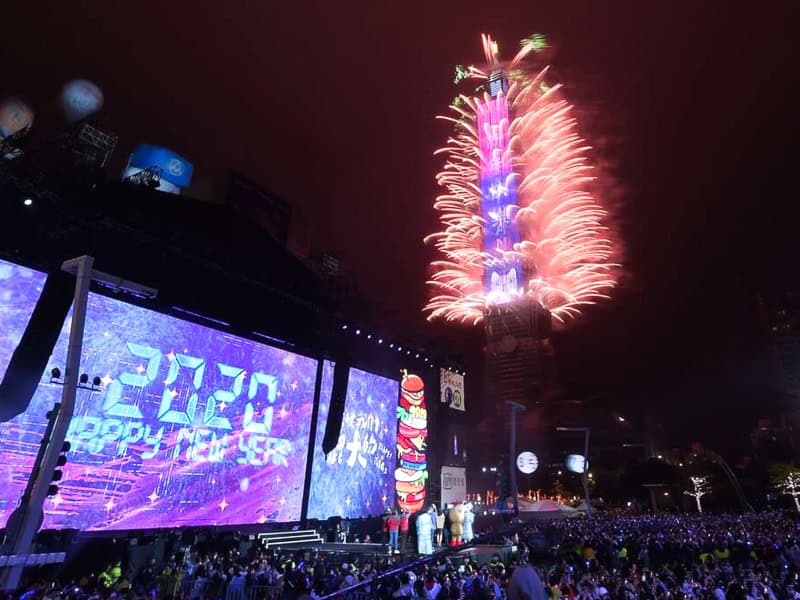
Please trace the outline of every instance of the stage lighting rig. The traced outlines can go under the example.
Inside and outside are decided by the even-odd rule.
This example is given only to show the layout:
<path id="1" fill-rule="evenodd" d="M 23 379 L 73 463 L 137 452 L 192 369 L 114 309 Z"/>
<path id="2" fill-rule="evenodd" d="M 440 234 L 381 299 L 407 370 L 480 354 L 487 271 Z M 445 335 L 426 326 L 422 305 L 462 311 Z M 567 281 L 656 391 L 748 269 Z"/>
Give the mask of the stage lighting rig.
<path id="1" fill-rule="evenodd" d="M 74 155 L 78 166 L 103 168 L 117 146 L 118 136 L 106 133 L 88 123 L 83 123 L 66 133 L 64 141 L 64 149 Z"/>
<path id="2" fill-rule="evenodd" d="M 30 132 L 30 126 L 26 126 L 13 134 L 0 139 L 0 157 L 5 160 L 14 160 L 19 158 L 24 154 L 22 147 L 27 140 Z"/>
<path id="3" fill-rule="evenodd" d="M 161 177 L 163 173 L 163 168 L 156 166 L 151 166 L 150 168 L 144 169 L 124 178 L 123 182 L 135 185 L 141 185 L 153 189 L 157 189 L 161 183 Z"/>
<path id="4" fill-rule="evenodd" d="M 95 392 L 102 390 L 102 379 L 98 376 L 93 377 L 90 385 L 89 382 L 89 374 L 84 373 L 79 376 L 77 388 Z M 65 383 L 62 379 L 62 372 L 57 366 L 50 370 L 50 383 L 57 385 L 65 385 Z"/>

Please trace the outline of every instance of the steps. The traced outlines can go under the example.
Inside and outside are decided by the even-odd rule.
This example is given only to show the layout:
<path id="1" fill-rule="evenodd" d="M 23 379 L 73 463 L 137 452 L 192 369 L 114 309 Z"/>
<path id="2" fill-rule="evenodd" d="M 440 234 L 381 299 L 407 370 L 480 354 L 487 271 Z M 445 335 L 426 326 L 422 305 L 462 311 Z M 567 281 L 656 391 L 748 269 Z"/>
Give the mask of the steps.
<path id="1" fill-rule="evenodd" d="M 258 539 L 263 542 L 267 549 L 276 547 L 306 544 L 318 544 L 323 543 L 323 539 L 316 530 L 300 530 L 296 531 L 283 531 L 258 534 Z"/>

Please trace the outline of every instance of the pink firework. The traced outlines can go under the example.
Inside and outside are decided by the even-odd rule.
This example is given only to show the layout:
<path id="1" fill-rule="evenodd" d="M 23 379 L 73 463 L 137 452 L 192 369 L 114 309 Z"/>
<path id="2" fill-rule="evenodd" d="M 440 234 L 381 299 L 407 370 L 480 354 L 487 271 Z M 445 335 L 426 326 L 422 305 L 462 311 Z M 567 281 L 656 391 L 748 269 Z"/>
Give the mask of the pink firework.
<path id="1" fill-rule="evenodd" d="M 488 36 L 482 36 L 488 65 L 463 71 L 469 77 L 481 80 L 488 91 L 474 97 L 460 95 L 451 107 L 452 116 L 440 117 L 454 123 L 456 130 L 439 153 L 447 159 L 436 180 L 445 191 L 435 201 L 443 229 L 427 238 L 444 256 L 432 264 L 434 295 L 426 308 L 430 319 L 441 318 L 451 321 L 480 323 L 488 306 L 510 302 L 526 296 L 540 303 L 560 323 L 576 317 L 584 306 L 606 297 L 617 281 L 617 265 L 612 261 L 616 248 L 606 224 L 607 212 L 591 190 L 597 188 L 587 159 L 588 147 L 578 134 L 572 106 L 561 97 L 559 86 L 548 86 L 545 80 L 546 68 L 530 74 L 522 67 L 524 58 L 541 47 L 542 37 L 536 36 L 524 41 L 518 55 L 505 66 L 498 61 L 497 46 Z"/>

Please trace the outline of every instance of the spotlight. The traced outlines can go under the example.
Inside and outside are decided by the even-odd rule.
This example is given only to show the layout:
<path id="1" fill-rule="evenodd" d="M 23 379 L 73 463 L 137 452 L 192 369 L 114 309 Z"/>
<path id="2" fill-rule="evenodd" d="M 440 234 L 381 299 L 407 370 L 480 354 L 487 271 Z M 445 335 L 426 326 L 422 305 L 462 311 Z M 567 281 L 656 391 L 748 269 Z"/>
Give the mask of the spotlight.
<path id="1" fill-rule="evenodd" d="M 371 339 L 372 335 L 371 337 L 371 334 L 368 334 L 367 337 L 367 339 Z"/>
<path id="2" fill-rule="evenodd" d="M 62 379 L 61 378 L 61 372 L 59 368 L 56 367 L 51 370 L 51 379 L 56 380 Z"/>
<path id="3" fill-rule="evenodd" d="M 383 339 L 381 337 L 378 341 L 379 344 L 382 344 L 383 343 Z"/>
<path id="4" fill-rule="evenodd" d="M 88 374 L 84 373 L 82 374 L 81 374 L 79 378 L 79 384 L 84 385 L 88 384 Z"/>
<path id="5" fill-rule="evenodd" d="M 23 199 L 22 202 L 24 206 L 29 207 L 33 205 L 33 198 L 29 196 Z"/>
<path id="6" fill-rule="evenodd" d="M 394 344 L 392 343 L 390 343 L 389 347 L 392 348 L 394 348 Z"/>
<path id="7" fill-rule="evenodd" d="M 345 324 L 343 325 L 342 326 L 342 330 L 345 330 L 349 327 Z"/>
<path id="8" fill-rule="evenodd" d="M 417 355 L 414 357 L 419 358 L 419 354 L 415 354 Z"/>
<path id="9" fill-rule="evenodd" d="M 361 334 L 361 330 L 359 329 L 356 330 L 356 335 L 360 335 Z"/>
<path id="10" fill-rule="evenodd" d="M 397 349 L 398 351 L 402 351 L 402 347 L 400 346 L 398 346 Z"/>
<path id="11" fill-rule="evenodd" d="M 428 357 L 424 358 L 424 362 L 428 362 L 428 358 L 426 358 Z"/>

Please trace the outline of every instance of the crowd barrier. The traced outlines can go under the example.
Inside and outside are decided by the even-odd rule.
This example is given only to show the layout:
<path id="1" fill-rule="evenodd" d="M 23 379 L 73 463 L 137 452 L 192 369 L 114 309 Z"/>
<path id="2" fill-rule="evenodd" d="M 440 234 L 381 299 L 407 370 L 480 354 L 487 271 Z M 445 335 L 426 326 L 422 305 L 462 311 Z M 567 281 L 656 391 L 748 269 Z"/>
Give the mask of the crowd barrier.
<path id="1" fill-rule="evenodd" d="M 216 582 L 207 580 L 203 578 L 185 581 L 172 593 L 171 600 L 280 600 L 282 596 L 282 585 L 255 585 L 247 586 L 235 583 Z"/>

